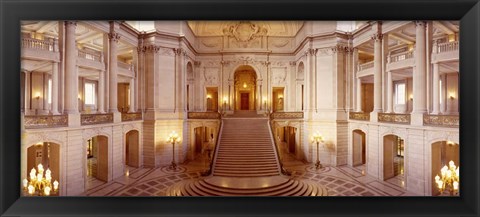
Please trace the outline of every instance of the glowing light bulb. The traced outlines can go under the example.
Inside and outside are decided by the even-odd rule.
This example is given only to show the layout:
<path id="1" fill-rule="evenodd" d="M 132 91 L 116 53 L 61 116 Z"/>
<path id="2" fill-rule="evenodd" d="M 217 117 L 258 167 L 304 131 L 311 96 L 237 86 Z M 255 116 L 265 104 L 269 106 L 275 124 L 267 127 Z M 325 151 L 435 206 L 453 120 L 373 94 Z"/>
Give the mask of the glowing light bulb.
<path id="1" fill-rule="evenodd" d="M 453 185 L 454 190 L 458 190 L 459 183 L 456 181 L 455 182 L 454 180 Z"/>
<path id="2" fill-rule="evenodd" d="M 437 174 L 435 177 L 435 181 L 437 182 L 441 179 L 440 178 Z"/>
<path id="3" fill-rule="evenodd" d="M 47 196 L 51 195 L 50 194 L 51 188 L 48 186 L 47 185 L 44 189 L 44 194 Z"/>
<path id="4" fill-rule="evenodd" d="M 26 188 L 28 187 L 28 180 L 27 179 L 23 179 L 23 187 Z"/>
<path id="5" fill-rule="evenodd" d="M 28 188 L 28 193 L 31 195 L 35 194 L 34 193 L 35 188 L 31 185 L 29 185 Z"/>
<path id="6" fill-rule="evenodd" d="M 54 190 L 56 191 L 58 189 L 59 183 L 56 179 L 53 184 Z"/>

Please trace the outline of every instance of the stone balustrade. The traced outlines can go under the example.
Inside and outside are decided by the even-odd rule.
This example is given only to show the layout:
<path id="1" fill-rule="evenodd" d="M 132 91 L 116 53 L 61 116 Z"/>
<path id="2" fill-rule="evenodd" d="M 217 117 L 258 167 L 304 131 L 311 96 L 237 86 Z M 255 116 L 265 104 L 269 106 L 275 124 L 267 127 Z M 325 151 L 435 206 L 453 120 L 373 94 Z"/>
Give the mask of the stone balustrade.
<path id="1" fill-rule="evenodd" d="M 188 119 L 219 119 L 221 118 L 221 114 L 217 112 L 188 112 Z"/>
<path id="2" fill-rule="evenodd" d="M 273 119 L 303 119 L 304 117 L 304 113 L 302 112 L 272 112 L 270 118 Z"/>
<path id="3" fill-rule="evenodd" d="M 122 122 L 127 121 L 133 121 L 142 120 L 142 114 L 141 112 L 137 112 L 135 113 L 121 113 L 121 118 Z"/>
<path id="4" fill-rule="evenodd" d="M 81 125 L 91 125 L 98 124 L 113 123 L 113 113 L 107 113 L 105 114 L 81 114 Z"/>
<path id="5" fill-rule="evenodd" d="M 350 120 L 354 120 L 369 121 L 370 119 L 370 113 L 358 112 L 349 112 L 349 118 Z"/>
<path id="6" fill-rule="evenodd" d="M 133 71 L 133 64 L 130 64 L 118 61 L 120 62 L 117 63 L 118 67 L 131 71 Z"/>
<path id="7" fill-rule="evenodd" d="M 394 54 L 389 55 L 387 62 L 390 63 L 398 62 L 404 60 L 414 58 L 414 52 L 413 50 L 411 51 L 406 51 Z"/>
<path id="8" fill-rule="evenodd" d="M 30 116 L 24 116 L 24 125 L 26 129 L 46 128 L 63 127 L 67 127 L 68 125 L 68 115 L 32 115 Z"/>
<path id="9" fill-rule="evenodd" d="M 402 114 L 384 113 L 379 113 L 378 116 L 378 122 L 383 122 L 401 124 L 410 124 L 411 120 L 411 118 L 410 114 Z"/>
<path id="10" fill-rule="evenodd" d="M 58 44 L 56 40 L 55 39 L 45 40 L 41 40 L 33 38 L 22 38 L 21 42 L 22 48 L 26 48 L 42 50 L 56 52 L 58 52 Z"/>
<path id="11" fill-rule="evenodd" d="M 89 50 L 85 50 L 79 49 L 78 52 L 78 57 L 94 61 L 99 62 L 103 62 L 103 54 L 101 52 Z"/>
<path id="12" fill-rule="evenodd" d="M 434 47 L 434 53 L 443 53 L 447 52 L 458 51 L 459 49 L 459 41 L 454 41 L 450 42 L 440 43 L 436 44 L 436 47 Z"/>
<path id="13" fill-rule="evenodd" d="M 369 62 L 361 64 L 358 65 L 358 71 L 360 71 L 372 68 L 374 67 L 374 62 L 372 61 Z"/>
<path id="14" fill-rule="evenodd" d="M 434 115 L 424 114 L 423 119 L 423 125 L 426 126 L 446 127 L 459 127 L 459 115 Z"/>

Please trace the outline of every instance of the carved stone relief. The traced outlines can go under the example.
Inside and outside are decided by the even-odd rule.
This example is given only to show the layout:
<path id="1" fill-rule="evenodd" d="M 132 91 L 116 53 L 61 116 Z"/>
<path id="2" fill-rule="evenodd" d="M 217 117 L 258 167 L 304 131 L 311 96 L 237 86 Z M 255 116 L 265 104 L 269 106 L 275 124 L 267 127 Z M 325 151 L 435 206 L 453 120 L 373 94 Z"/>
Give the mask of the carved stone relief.
<path id="1" fill-rule="evenodd" d="M 215 67 L 205 67 L 205 73 L 204 71 L 205 80 L 205 84 L 208 85 L 218 85 L 219 68 Z"/>
<path id="2" fill-rule="evenodd" d="M 282 48 L 286 46 L 290 43 L 290 39 L 286 38 L 271 38 L 270 40 L 270 44 L 274 47 L 278 48 Z"/>
<path id="3" fill-rule="evenodd" d="M 273 84 L 284 84 L 286 79 L 287 69 L 286 67 L 272 67 L 272 80 Z"/>

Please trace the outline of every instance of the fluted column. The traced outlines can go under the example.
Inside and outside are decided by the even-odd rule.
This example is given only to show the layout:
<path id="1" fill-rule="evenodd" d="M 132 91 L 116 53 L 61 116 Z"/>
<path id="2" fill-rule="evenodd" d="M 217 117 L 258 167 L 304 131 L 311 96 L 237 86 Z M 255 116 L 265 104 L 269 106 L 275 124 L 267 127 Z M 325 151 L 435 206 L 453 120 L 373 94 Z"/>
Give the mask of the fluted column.
<path id="1" fill-rule="evenodd" d="M 105 97 L 105 76 L 105 71 L 101 71 L 99 72 L 98 89 L 98 109 L 98 113 L 105 113 L 104 105 Z"/>
<path id="2" fill-rule="evenodd" d="M 129 83 L 130 95 L 130 101 L 129 112 L 131 113 L 135 112 L 134 105 L 135 107 L 135 91 L 134 82 L 134 78 L 131 78 Z"/>
<path id="3" fill-rule="evenodd" d="M 361 112 L 362 110 L 362 90 L 362 83 L 360 78 L 356 78 L 356 110 L 357 112 Z"/>
<path id="4" fill-rule="evenodd" d="M 57 115 L 59 114 L 58 109 L 58 102 L 59 96 L 58 98 L 59 82 L 59 78 L 58 73 L 59 75 L 58 68 L 58 62 L 53 62 L 52 67 L 52 88 L 51 111 L 53 115 Z"/>
<path id="5" fill-rule="evenodd" d="M 387 74 L 387 111 L 385 112 L 389 113 L 393 113 L 393 84 L 392 75 L 392 71 L 388 71 Z"/>
<path id="6" fill-rule="evenodd" d="M 377 33 L 372 36 L 372 38 L 374 41 L 374 106 L 373 111 L 376 112 L 382 112 L 382 91 L 383 87 L 382 83 L 382 40 L 383 36 L 381 33 Z"/>
<path id="7" fill-rule="evenodd" d="M 415 72 L 413 75 L 413 113 L 424 113 L 427 111 L 426 102 L 426 39 L 426 22 L 422 21 L 415 22 L 416 26 L 416 39 L 415 62 Z"/>
<path id="8" fill-rule="evenodd" d="M 75 38 L 76 21 L 65 21 L 65 109 L 66 114 L 78 114 L 78 73 L 76 67 L 77 52 Z"/>
<path id="9" fill-rule="evenodd" d="M 111 30 L 109 34 L 108 33 L 109 39 L 110 50 L 109 57 L 109 112 L 113 112 L 114 113 L 118 112 L 117 99 L 117 70 L 118 66 L 117 59 L 117 44 L 120 38 L 120 35 L 114 31 L 113 26 L 113 22 L 111 25 Z"/>
<path id="10" fill-rule="evenodd" d="M 439 80 L 440 82 L 438 67 L 438 63 L 434 63 L 433 66 L 433 86 L 432 84 L 433 92 L 433 109 L 432 114 L 438 114 L 439 112 L 440 103 L 439 102 L 439 94 L 440 96 L 439 90 L 440 92 L 439 85 Z"/>

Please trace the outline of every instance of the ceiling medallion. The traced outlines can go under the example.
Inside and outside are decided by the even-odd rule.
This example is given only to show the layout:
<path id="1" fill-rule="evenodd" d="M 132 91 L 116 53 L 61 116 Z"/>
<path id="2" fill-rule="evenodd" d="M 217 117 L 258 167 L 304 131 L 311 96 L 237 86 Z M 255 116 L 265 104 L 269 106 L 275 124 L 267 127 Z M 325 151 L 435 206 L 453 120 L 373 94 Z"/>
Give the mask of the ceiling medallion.
<path id="1" fill-rule="evenodd" d="M 265 36 L 267 33 L 267 28 L 263 26 L 261 28 L 259 25 L 252 23 L 248 21 L 239 21 L 241 22 L 231 25 L 230 25 L 223 29 L 223 31 L 224 35 L 232 37 L 235 37 L 237 41 L 242 42 L 246 42 L 250 41 L 256 37 L 261 36 Z"/>

